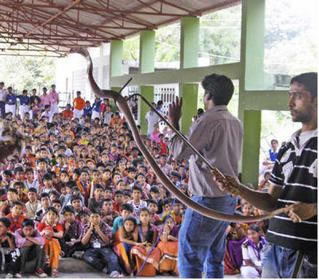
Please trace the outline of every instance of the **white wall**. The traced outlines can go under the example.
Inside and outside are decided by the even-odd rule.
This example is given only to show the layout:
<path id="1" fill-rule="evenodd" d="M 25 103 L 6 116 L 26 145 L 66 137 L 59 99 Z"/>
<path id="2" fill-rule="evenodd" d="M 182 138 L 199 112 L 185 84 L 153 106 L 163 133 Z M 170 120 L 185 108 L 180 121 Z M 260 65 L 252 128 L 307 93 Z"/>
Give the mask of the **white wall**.
<path id="1" fill-rule="evenodd" d="M 86 60 L 81 56 L 77 54 L 71 54 L 66 57 L 58 59 L 56 63 L 56 82 L 57 88 L 61 94 L 61 100 L 65 100 L 63 103 L 73 102 L 72 101 L 75 96 L 76 91 L 80 90 L 84 99 L 92 101 L 94 100 L 94 95 L 89 85 L 86 72 Z M 98 48 L 89 49 L 93 62 L 93 74 L 95 78 L 97 83 L 101 88 L 105 89 L 109 89 L 109 44 L 106 44 Z"/>

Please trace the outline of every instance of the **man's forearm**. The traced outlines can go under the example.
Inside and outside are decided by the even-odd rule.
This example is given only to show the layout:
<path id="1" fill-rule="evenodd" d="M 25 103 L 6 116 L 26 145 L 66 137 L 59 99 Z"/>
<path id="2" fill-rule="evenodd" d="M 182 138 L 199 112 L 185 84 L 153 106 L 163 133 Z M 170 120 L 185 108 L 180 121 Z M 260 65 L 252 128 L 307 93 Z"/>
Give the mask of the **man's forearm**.
<path id="1" fill-rule="evenodd" d="M 242 184 L 240 186 L 240 197 L 241 197 L 254 206 L 259 209 L 269 212 L 275 210 L 276 204 L 277 199 L 276 199 L 271 195 L 268 193 L 261 192 L 257 191 L 255 191 L 249 188 Z"/>

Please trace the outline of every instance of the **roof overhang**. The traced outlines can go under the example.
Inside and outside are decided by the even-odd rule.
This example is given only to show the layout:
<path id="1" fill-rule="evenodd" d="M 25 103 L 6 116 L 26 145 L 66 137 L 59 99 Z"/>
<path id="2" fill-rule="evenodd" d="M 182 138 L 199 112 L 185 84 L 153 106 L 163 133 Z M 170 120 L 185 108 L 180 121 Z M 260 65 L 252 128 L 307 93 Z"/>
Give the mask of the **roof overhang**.
<path id="1" fill-rule="evenodd" d="M 0 0 L 0 55 L 29 55 L 64 56 L 68 54 L 73 47 L 96 47 L 113 39 L 122 39 L 144 30 L 152 30 L 169 23 L 176 21 L 184 16 L 197 16 L 240 3 L 240 0 L 200 0 L 196 1 L 190 0 Z"/>

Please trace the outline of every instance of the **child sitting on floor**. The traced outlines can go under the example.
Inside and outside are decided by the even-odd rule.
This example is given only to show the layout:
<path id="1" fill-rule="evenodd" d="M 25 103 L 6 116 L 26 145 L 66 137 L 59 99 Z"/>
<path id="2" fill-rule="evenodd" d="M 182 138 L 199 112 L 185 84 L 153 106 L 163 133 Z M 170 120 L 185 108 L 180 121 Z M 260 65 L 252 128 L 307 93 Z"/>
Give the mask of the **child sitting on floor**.
<path id="1" fill-rule="evenodd" d="M 0 250 L 1 254 L 0 259 L 0 271 L 6 272 L 6 278 L 13 278 L 13 276 L 16 278 L 22 278 L 21 271 L 21 260 L 20 253 L 19 249 L 16 249 L 15 240 L 13 234 L 9 232 L 10 223 L 9 219 L 5 218 L 0 218 Z"/>
<path id="2" fill-rule="evenodd" d="M 39 223 L 37 227 L 41 235 L 44 237 L 45 241 L 44 250 L 49 263 L 49 267 L 51 270 L 51 277 L 58 277 L 59 260 L 61 252 L 61 249 L 59 241 L 63 236 L 63 226 L 57 223 L 58 218 L 58 214 L 57 210 L 53 207 L 49 207 L 43 222 Z"/>
<path id="3" fill-rule="evenodd" d="M 260 233 L 260 227 L 256 224 L 251 224 L 248 230 L 247 239 L 243 242 L 242 247 L 243 264 L 241 268 L 241 276 L 244 278 L 261 278 L 262 265 L 261 261 L 262 257 L 262 249 L 266 246 L 267 242 L 264 237 Z"/>

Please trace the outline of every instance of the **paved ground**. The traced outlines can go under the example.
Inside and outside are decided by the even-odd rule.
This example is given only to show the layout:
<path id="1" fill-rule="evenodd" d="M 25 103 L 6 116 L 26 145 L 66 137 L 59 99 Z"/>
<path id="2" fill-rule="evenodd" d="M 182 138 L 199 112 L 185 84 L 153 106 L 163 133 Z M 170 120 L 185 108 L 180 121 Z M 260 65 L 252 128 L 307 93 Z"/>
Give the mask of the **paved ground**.
<path id="1" fill-rule="evenodd" d="M 98 272 L 90 266 L 81 260 L 76 259 L 72 258 L 61 258 L 60 262 L 59 277 L 57 278 L 63 278 L 76 279 L 83 278 L 87 279 L 104 278 L 108 278 L 106 274 L 99 272 Z M 24 273 L 23 278 L 27 278 L 32 279 L 30 278 L 39 279 L 35 275 L 31 274 L 25 274 Z M 155 278 L 177 278 L 179 277 L 157 275 Z M 233 275 L 231 276 L 225 276 L 225 278 L 240 278 L 239 275 Z M 6 275 L 0 274 L 0 278 L 4 278 L 5 276 Z M 127 279 L 131 278 L 134 279 L 133 277 L 124 277 Z M 145 278 L 143 277 L 136 277 L 139 278 Z"/>

